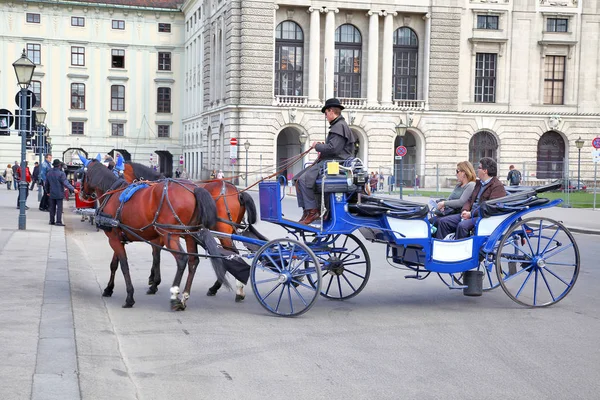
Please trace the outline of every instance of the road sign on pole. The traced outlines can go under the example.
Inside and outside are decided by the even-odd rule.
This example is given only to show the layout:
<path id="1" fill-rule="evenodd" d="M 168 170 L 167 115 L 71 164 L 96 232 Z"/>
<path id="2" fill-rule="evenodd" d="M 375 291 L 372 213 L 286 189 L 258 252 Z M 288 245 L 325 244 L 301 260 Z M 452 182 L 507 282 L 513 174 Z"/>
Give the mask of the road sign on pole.
<path id="1" fill-rule="evenodd" d="M 179 164 L 182 165 L 184 164 L 184 157 L 182 154 L 179 158 Z"/>
<path id="2" fill-rule="evenodd" d="M 596 149 L 600 149 L 600 137 L 597 137 L 592 140 L 592 146 Z"/>
<path id="3" fill-rule="evenodd" d="M 232 137 L 231 139 L 230 137 L 230 145 L 233 146 L 237 146 L 237 138 Z"/>
<path id="4" fill-rule="evenodd" d="M 398 146 L 395 151 L 396 155 L 396 156 L 401 157 L 405 156 L 407 154 L 407 150 L 405 146 Z"/>

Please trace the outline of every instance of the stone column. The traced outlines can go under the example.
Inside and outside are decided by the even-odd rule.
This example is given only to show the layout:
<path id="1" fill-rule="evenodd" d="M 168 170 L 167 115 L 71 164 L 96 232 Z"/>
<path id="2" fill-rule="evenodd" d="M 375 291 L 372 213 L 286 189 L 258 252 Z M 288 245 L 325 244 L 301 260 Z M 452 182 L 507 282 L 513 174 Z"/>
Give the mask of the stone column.
<path id="1" fill-rule="evenodd" d="M 426 23 L 426 35 L 424 43 L 425 43 L 424 56 L 423 70 L 424 74 L 423 85 L 423 98 L 425 102 L 425 106 L 428 111 L 429 107 L 429 88 L 430 66 L 431 40 L 431 21 L 430 14 L 428 13 L 422 17 Z"/>
<path id="2" fill-rule="evenodd" d="M 308 100 L 309 104 L 316 104 L 320 103 L 319 95 L 320 67 L 320 15 L 321 9 L 319 8 L 310 7 L 307 11 L 311 14 L 310 19 L 309 66 L 309 71 L 308 76 L 309 80 L 308 89 Z"/>
<path id="3" fill-rule="evenodd" d="M 325 8 L 324 11 L 326 13 L 324 46 L 325 52 L 324 56 L 326 64 L 325 67 L 325 93 L 324 100 L 330 98 L 334 97 L 334 77 L 335 55 L 335 13 L 339 13 L 339 9 L 329 9 Z"/>
<path id="4" fill-rule="evenodd" d="M 378 51 L 379 41 L 378 37 L 379 27 L 379 20 L 380 12 L 374 11 L 370 11 L 366 14 L 369 16 L 369 34 L 368 43 L 367 90 L 367 106 L 377 106 L 378 104 L 377 98 L 378 88 Z"/>
<path id="5" fill-rule="evenodd" d="M 382 55 L 382 66 L 381 89 L 381 102 L 383 106 L 388 106 L 392 105 L 393 99 L 393 21 L 393 17 L 398 14 L 395 12 L 384 12 L 383 50 Z"/>

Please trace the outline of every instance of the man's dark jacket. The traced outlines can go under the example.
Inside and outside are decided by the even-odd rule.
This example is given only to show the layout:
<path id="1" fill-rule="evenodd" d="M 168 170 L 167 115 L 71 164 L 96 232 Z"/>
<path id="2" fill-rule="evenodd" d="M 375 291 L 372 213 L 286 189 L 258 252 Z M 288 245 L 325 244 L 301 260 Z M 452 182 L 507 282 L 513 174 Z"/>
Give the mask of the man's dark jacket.
<path id="1" fill-rule="evenodd" d="M 64 187 L 68 188 L 72 193 L 75 189 L 67 180 L 66 175 L 59 167 L 55 167 L 46 174 L 46 179 L 44 183 L 46 191 L 50 196 L 51 199 L 59 200 L 64 198 Z"/>
<path id="2" fill-rule="evenodd" d="M 356 137 L 350 129 L 342 116 L 339 117 L 332 121 L 330 125 L 330 130 L 325 143 L 316 145 L 315 150 L 321 154 L 318 161 L 331 160 L 336 159 L 341 161 L 354 156 Z"/>
<path id="3" fill-rule="evenodd" d="M 499 198 L 507 195 L 503 183 L 499 181 L 497 177 L 492 177 L 489 183 L 485 186 L 484 190 L 479 199 L 479 203 L 489 200 Z M 476 184 L 470 199 L 463 205 L 462 210 L 465 211 L 471 211 L 474 203 L 476 202 L 478 194 L 482 184 L 481 180 L 477 180 Z"/>

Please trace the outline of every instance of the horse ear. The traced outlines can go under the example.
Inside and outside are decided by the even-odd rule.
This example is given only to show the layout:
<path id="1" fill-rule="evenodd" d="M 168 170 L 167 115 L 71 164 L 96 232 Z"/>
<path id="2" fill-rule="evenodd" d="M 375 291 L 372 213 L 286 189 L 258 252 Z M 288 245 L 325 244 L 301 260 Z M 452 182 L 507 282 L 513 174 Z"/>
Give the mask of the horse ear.
<path id="1" fill-rule="evenodd" d="M 102 162 L 101 155 L 102 154 L 98 153 L 95 159 L 99 162 Z"/>
<path id="2" fill-rule="evenodd" d="M 79 157 L 82 162 L 85 168 L 86 166 L 87 168 L 87 166 L 89 162 L 89 160 L 88 160 L 80 154 L 79 153 Z"/>

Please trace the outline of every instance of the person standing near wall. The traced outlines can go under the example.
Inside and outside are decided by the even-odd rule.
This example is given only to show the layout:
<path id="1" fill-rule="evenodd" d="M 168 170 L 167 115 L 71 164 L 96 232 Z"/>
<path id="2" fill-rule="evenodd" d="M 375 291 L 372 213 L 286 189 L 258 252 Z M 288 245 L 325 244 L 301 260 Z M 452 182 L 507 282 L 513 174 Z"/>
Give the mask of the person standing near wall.
<path id="1" fill-rule="evenodd" d="M 48 211 L 49 205 L 49 198 L 48 193 L 46 190 L 45 182 L 47 173 L 52 169 L 51 161 L 52 163 L 52 155 L 47 154 L 40 168 L 40 172 L 39 179 L 43 189 L 43 194 L 42 198 L 40 202 L 39 209 L 41 211 Z"/>
<path id="2" fill-rule="evenodd" d="M 61 160 L 55 159 L 52 164 L 53 168 L 46 175 L 45 188 L 49 198 L 49 210 L 50 214 L 49 225 L 64 226 L 62 222 L 64 192 L 64 188 L 68 188 L 70 193 L 77 193 L 74 187 L 67 181 L 66 174 L 62 171 L 61 166 L 62 165 Z"/>

